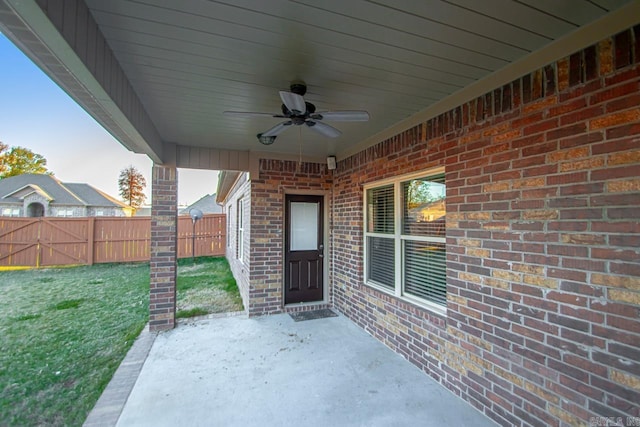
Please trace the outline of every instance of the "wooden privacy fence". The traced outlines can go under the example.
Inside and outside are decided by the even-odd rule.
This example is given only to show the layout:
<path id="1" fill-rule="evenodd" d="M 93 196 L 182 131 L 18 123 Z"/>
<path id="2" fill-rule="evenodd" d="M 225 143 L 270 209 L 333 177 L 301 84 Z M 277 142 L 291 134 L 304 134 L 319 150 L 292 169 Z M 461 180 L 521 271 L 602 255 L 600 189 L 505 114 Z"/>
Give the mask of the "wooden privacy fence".
<path id="1" fill-rule="evenodd" d="M 0 266 L 30 266 L 35 267 L 59 265 L 150 261 L 151 217 L 93 217 L 71 218 L 16 218 L 0 217 Z M 195 256 L 220 256 L 225 254 L 226 232 L 226 216 L 222 214 L 209 214 L 195 224 Z M 178 258 L 192 257 L 193 227 L 191 217 L 181 215 L 178 219 Z"/>

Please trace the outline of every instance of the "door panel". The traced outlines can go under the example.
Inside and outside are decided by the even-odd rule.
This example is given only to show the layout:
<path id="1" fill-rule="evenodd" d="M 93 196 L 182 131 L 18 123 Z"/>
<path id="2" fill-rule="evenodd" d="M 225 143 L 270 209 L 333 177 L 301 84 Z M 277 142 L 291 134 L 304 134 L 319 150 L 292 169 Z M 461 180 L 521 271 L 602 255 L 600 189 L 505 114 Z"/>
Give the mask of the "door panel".
<path id="1" fill-rule="evenodd" d="M 323 196 L 286 195 L 285 232 L 285 304 L 304 302 L 321 301 L 323 297 L 323 260 L 324 254 L 323 231 Z"/>

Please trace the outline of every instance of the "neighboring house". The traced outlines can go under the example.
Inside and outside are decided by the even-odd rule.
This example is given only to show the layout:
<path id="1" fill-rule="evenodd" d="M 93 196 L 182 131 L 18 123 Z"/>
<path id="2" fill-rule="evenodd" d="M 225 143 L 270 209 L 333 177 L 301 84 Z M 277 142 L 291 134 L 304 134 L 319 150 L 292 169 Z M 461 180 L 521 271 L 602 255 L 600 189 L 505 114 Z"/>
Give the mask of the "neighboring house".
<path id="1" fill-rule="evenodd" d="M 189 215 L 189 211 L 192 209 L 198 209 L 204 214 L 217 214 L 222 213 L 222 207 L 216 201 L 216 195 L 215 193 L 211 195 L 206 195 L 201 198 L 197 201 L 183 209 L 179 210 L 179 215 Z"/>
<path id="2" fill-rule="evenodd" d="M 136 217 L 145 216 L 151 216 L 151 206 L 147 205 L 145 205 L 136 209 L 134 214 Z"/>
<path id="3" fill-rule="evenodd" d="M 99 216 L 132 216 L 132 208 L 101 191 L 87 184 L 81 183 L 62 183 L 53 176 L 41 174 L 23 174 L 0 180 L 0 215 L 18 217 L 76 217 Z"/>

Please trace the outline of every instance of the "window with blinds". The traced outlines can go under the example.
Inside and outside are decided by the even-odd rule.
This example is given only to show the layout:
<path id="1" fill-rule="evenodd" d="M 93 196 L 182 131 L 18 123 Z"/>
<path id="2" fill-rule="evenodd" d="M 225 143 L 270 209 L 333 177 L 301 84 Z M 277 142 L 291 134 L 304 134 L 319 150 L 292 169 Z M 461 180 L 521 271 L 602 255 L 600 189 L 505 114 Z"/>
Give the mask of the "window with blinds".
<path id="1" fill-rule="evenodd" d="M 376 233 L 394 234 L 394 188 L 393 184 L 382 187 L 369 190 L 367 194 L 368 221 L 367 232 Z"/>
<path id="2" fill-rule="evenodd" d="M 426 173 L 417 177 L 399 178 L 381 185 L 373 185 L 365 187 L 365 262 L 366 282 L 401 297 L 441 306 L 446 305 L 446 187 L 443 171 L 437 173 Z"/>
<path id="3" fill-rule="evenodd" d="M 369 234 L 367 238 L 368 256 L 367 262 L 369 279 L 379 285 L 394 290 L 395 275 L 394 222 L 394 185 L 387 185 L 367 191 L 367 230 Z"/>

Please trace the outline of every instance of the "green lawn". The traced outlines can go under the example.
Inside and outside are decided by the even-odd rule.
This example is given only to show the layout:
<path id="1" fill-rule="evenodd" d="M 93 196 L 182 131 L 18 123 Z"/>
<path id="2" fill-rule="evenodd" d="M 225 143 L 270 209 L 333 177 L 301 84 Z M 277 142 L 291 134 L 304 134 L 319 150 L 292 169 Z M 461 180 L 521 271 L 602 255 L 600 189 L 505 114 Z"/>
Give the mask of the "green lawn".
<path id="1" fill-rule="evenodd" d="M 194 315 L 239 311 L 243 310 L 242 301 L 236 284 L 226 259 L 222 257 L 202 257 L 196 258 L 194 263 L 189 257 L 178 261 L 177 298 L 177 317 L 192 317 L 190 313 Z"/>
<path id="2" fill-rule="evenodd" d="M 109 264 L 68 268 L 12 271 L 0 271 L 0 425 L 32 426 L 36 425 L 73 426 L 81 425 L 133 342 L 148 321 L 149 264 Z M 242 310 L 242 305 L 227 263 L 223 258 L 200 258 L 194 263 L 181 261 L 178 271 L 178 308 L 192 314 Z"/>

